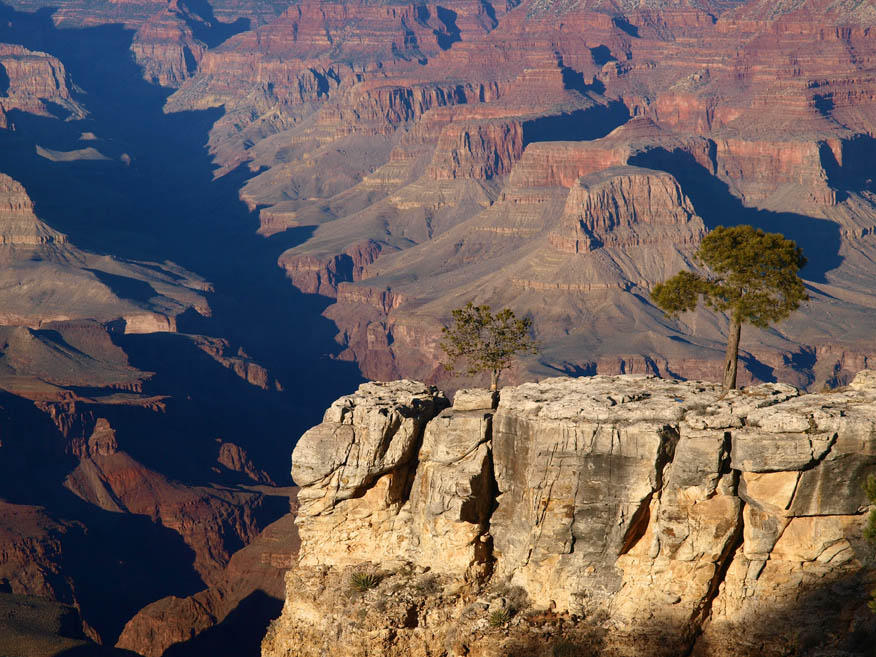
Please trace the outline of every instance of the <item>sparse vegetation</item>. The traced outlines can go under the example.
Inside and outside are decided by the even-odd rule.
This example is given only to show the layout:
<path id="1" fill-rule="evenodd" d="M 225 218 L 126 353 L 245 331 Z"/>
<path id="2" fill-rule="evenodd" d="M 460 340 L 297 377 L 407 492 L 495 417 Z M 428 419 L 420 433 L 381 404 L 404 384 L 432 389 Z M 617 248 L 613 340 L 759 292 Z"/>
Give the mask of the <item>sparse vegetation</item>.
<path id="1" fill-rule="evenodd" d="M 364 592 L 377 587 L 380 583 L 381 579 L 378 574 L 371 572 L 355 572 L 350 575 L 349 582 L 352 589 L 358 592 Z"/>
<path id="2" fill-rule="evenodd" d="M 462 359 L 468 364 L 465 370 L 470 376 L 489 371 L 491 376 L 490 389 L 494 391 L 498 389 L 498 383 L 501 372 L 508 368 L 518 354 L 537 353 L 537 345 L 531 336 L 532 322 L 530 318 L 519 319 L 511 309 L 505 308 L 494 315 L 489 305 L 474 306 L 470 301 L 466 306 L 452 310 L 453 324 L 443 328 L 440 346 L 450 360 L 443 365 L 449 371 L 454 371 L 457 361 Z"/>
<path id="3" fill-rule="evenodd" d="M 654 288 L 651 294 L 653 301 L 670 317 L 695 309 L 701 296 L 708 307 L 729 314 L 730 321 L 722 384 L 725 391 L 736 388 L 739 344 L 742 324 L 747 323 L 763 328 L 785 319 L 809 298 L 798 272 L 807 262 L 799 247 L 779 233 L 766 233 L 749 225 L 731 227 L 719 226 L 705 236 L 696 254 L 696 261 L 710 270 L 709 274 L 682 271 Z"/>
<path id="4" fill-rule="evenodd" d="M 505 625 L 511 620 L 511 615 L 509 611 L 504 609 L 497 609 L 490 613 L 488 620 L 490 627 L 497 628 Z"/>

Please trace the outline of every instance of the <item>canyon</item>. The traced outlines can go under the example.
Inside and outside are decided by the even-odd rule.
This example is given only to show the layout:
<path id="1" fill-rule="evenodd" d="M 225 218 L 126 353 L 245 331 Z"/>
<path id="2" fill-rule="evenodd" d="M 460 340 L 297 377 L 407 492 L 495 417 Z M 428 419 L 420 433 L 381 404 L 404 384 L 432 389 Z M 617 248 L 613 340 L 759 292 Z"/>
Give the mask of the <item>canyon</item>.
<path id="1" fill-rule="evenodd" d="M 708 655 L 870 655 L 876 622 L 866 603 L 874 583 L 873 545 L 861 536 L 869 506 L 862 484 L 876 472 L 876 371 L 864 370 L 846 388 L 808 396 L 788 384 L 760 384 L 724 395 L 717 384 L 633 375 L 553 378 L 501 389 L 498 400 L 486 390 L 460 389 L 451 404 L 438 389 L 411 380 L 366 384 L 332 404 L 321 423 L 303 434 L 292 453 L 293 476 L 300 485 L 297 523 L 301 541 L 297 564 L 286 576 L 287 596 L 282 615 L 267 628 L 262 657 L 390 655 Z"/>
<path id="2" fill-rule="evenodd" d="M 806 517 L 823 517 L 824 531 L 851 544 L 850 569 L 867 550 L 849 536 L 860 509 L 804 511 L 755 497 L 756 480 L 790 480 L 834 462 L 834 445 L 820 460 L 765 474 L 748 464 L 682 475 L 677 459 L 658 476 L 663 437 L 641 439 L 656 449 L 631 498 L 598 557 L 580 564 L 568 535 L 540 554 L 521 500 L 537 482 L 491 456 L 510 449 L 519 429 L 497 425 L 511 401 L 530 407 L 525 387 L 508 388 L 497 412 L 484 408 L 480 393 L 456 393 L 452 414 L 444 397 L 407 383 L 390 394 L 414 395 L 428 435 L 373 471 L 364 468 L 342 498 L 316 502 L 304 460 L 288 475 L 288 448 L 301 434 L 306 445 L 325 408 L 365 380 L 418 379 L 452 393 L 480 382 L 443 370 L 438 339 L 452 309 L 474 300 L 532 317 L 541 353 L 516 362 L 504 379 L 515 385 L 561 375 L 649 374 L 671 379 L 718 379 L 727 319 L 707 309 L 669 320 L 648 299 L 652 285 L 687 267 L 704 233 L 718 225 L 750 223 L 796 240 L 810 261 L 802 273 L 812 302 L 774 330 L 744 329 L 740 380 L 782 406 L 807 398 L 791 391 L 840 389 L 876 361 L 876 172 L 876 11 L 868 0 L 581 0 L 402 2 L 286 0 L 8 0 L 0 9 L 0 593 L 0 633 L 68 649 L 149 655 L 256 655 L 265 632 L 294 637 L 307 603 L 323 615 L 317 587 L 342 590 L 356 539 L 317 540 L 334 509 L 387 497 L 374 518 L 388 537 L 382 558 L 413 564 L 406 588 L 434 575 L 451 588 L 510 578 L 554 624 L 607 609 L 626 626 L 661 600 L 616 597 L 620 571 L 665 578 L 675 571 L 698 582 L 658 620 L 702 652 L 761 603 L 760 576 L 739 574 L 740 564 L 795 562 L 763 536 L 747 536 L 739 558 L 736 534 L 782 526 L 805 534 Z M 372 609 L 364 620 L 395 634 L 422 611 L 450 623 L 465 596 L 428 598 L 416 590 L 391 629 Z M 699 555 L 700 538 L 670 540 L 687 511 L 704 514 L 730 533 L 717 537 L 718 554 Z M 406 494 L 415 506 L 436 494 L 458 518 L 393 516 Z M 452 455 L 434 441 L 437 421 L 474 451 Z M 456 556 L 444 565 L 410 547 L 418 534 Z M 657 380 L 594 379 L 593 386 L 641 386 L 671 394 Z M 592 568 L 585 583 L 544 578 L 553 558 L 562 573 Z M 740 400 L 715 407 L 731 424 L 749 417 Z M 304 595 L 298 609 L 284 591 L 283 572 L 298 562 L 291 579 Z M 725 568 L 719 596 L 698 578 Z M 451 462 L 457 468 L 453 494 L 436 472 Z M 679 384 L 690 398 L 713 395 L 707 384 Z M 559 400 L 587 383 L 564 382 L 550 394 Z M 494 483 L 514 505 L 492 509 Z M 602 620 L 586 628 L 590 642 L 603 639 Z M 784 584 L 768 568 L 766 582 L 785 597 Z M 838 443 L 855 464 L 870 458 Z M 850 505 L 858 490 L 836 493 Z M 571 594 L 598 590 L 589 602 Z"/>

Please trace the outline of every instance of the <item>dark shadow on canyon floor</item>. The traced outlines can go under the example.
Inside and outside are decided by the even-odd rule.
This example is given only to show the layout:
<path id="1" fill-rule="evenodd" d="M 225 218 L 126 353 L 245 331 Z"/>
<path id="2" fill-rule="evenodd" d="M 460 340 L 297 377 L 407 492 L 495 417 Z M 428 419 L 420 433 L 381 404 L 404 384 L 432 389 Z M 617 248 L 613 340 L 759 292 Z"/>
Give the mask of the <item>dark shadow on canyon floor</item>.
<path id="1" fill-rule="evenodd" d="M 179 534 L 156 523 L 146 516 L 106 511 L 79 498 L 61 485 L 74 464 L 74 459 L 64 453 L 64 439 L 50 420 L 29 401 L 6 393 L 0 393 L 0 419 L 4 428 L 3 457 L 0 461 L 0 498 L 9 502 L 37 508 L 50 522 L 47 526 L 51 532 L 52 521 L 65 528 L 56 535 L 60 572 L 45 574 L 63 602 L 74 602 L 65 593 L 74 581 L 75 596 L 87 621 L 105 638 L 115 640 L 129 618 L 145 605 L 167 594 L 188 595 L 204 588 L 204 583 L 193 568 L 194 553 L 183 541 Z"/>
<path id="2" fill-rule="evenodd" d="M 333 360 L 335 326 L 321 315 L 329 300 L 303 295 L 294 289 L 275 262 L 283 251 L 307 238 L 311 231 L 298 228 L 268 240 L 256 235 L 257 219 L 238 198 L 239 187 L 253 174 L 244 165 L 217 180 L 206 145 L 210 128 L 222 114 L 222 109 L 166 114 L 162 111 L 169 91 L 145 82 L 129 51 L 133 32 L 116 25 L 60 30 L 52 24 L 50 9 L 28 15 L 0 4 L 0 40 L 56 55 L 65 65 L 72 83 L 83 89 L 74 95 L 90 112 L 85 119 L 65 121 L 11 111 L 12 131 L 0 131 L 0 171 L 21 182 L 34 202 L 36 214 L 81 249 L 137 261 L 173 262 L 212 282 L 210 318 L 192 311 L 179 318 L 179 332 L 227 338 L 230 356 L 242 351 L 283 385 L 264 389 L 248 382 L 199 348 L 190 336 L 176 334 L 116 335 L 113 339 L 127 354 L 132 366 L 155 374 L 144 383 L 144 394 L 166 396 L 163 411 L 120 405 L 95 405 L 96 413 L 110 420 L 122 449 L 148 468 L 187 484 L 237 485 L 247 478 L 217 465 L 218 440 L 236 443 L 278 484 L 289 484 L 289 457 L 298 435 L 320 420 L 325 408 L 340 395 L 352 391 L 362 379 L 354 365 Z M 83 527 L 65 538 L 63 569 L 74 581 L 85 619 L 106 639 L 114 641 L 126 621 L 143 606 L 166 595 L 186 596 L 205 587 L 192 566 L 194 555 L 178 534 L 143 516 L 108 512 L 82 501 L 61 486 L 76 460 L 64 452 L 65 440 L 50 421 L 28 401 L 6 394 L 0 403 L 31 428 L 20 435 L 41 434 L 39 439 L 10 448 L 4 430 L 4 457 L 0 461 L 0 497 L 16 504 L 45 506 L 52 515 Z M 38 154 L 37 146 L 56 151 L 74 150 L 91 145 L 112 160 L 54 162 Z M 102 281 L 116 293 L 135 302 L 147 302 L 150 287 L 125 278 L 102 275 Z M 288 504 L 269 498 L 258 508 L 264 526 L 288 511 Z M 276 611 L 256 604 L 245 609 L 256 627 Z M 235 31 L 243 24 L 217 25 L 199 4 L 194 8 L 217 30 Z M 97 141 L 79 141 L 84 132 L 95 133 Z"/>
<path id="3" fill-rule="evenodd" d="M 29 15 L 1 6 L 0 40 L 52 53 L 64 63 L 72 81 L 85 91 L 76 97 L 89 109 L 87 119 L 69 122 L 12 112 L 15 131 L 0 133 L 0 169 L 22 183 L 34 201 L 36 214 L 50 225 L 63 232 L 80 248 L 135 260 L 172 261 L 212 281 L 215 291 L 208 296 L 213 315 L 206 319 L 189 312 L 180 323 L 180 330 L 228 338 L 233 352 L 240 347 L 281 382 L 284 391 L 264 391 L 240 382 L 232 385 L 227 370 L 181 340 L 161 334 L 118 338 L 134 366 L 158 373 L 147 385 L 147 393 L 172 394 L 164 424 L 181 421 L 177 435 L 189 434 L 190 440 L 176 443 L 177 456 L 185 459 L 186 442 L 222 438 L 246 447 L 278 483 L 287 483 L 289 453 L 298 434 L 319 420 L 324 408 L 339 395 L 352 390 L 361 379 L 355 367 L 326 357 L 337 350 L 334 325 L 320 316 L 328 300 L 307 297 L 293 288 L 276 263 L 279 254 L 308 237 L 309 229 L 293 230 L 269 240 L 256 235 L 257 219 L 238 198 L 238 190 L 253 173 L 243 166 L 216 180 L 206 144 L 211 126 L 222 115 L 222 109 L 166 114 L 162 110 L 169 91 L 145 82 L 129 51 L 132 32 L 116 25 L 71 30 L 54 28 L 48 10 Z M 63 151 L 82 147 L 79 136 L 91 131 L 100 139 L 92 144 L 110 157 L 130 156 L 129 167 L 121 162 L 52 162 L 36 154 L 36 145 Z M 149 291 L 123 279 L 103 281 L 123 297 L 144 301 Z M 203 419 L 202 436 L 196 436 L 198 416 Z"/>
<path id="4" fill-rule="evenodd" d="M 206 655 L 214 657 L 236 657 L 246 655 L 259 655 L 261 642 L 271 620 L 279 616 L 284 602 L 260 590 L 256 590 L 241 601 L 237 607 L 229 613 L 223 621 L 186 642 L 173 645 L 164 652 L 162 657 L 200 657 Z"/>

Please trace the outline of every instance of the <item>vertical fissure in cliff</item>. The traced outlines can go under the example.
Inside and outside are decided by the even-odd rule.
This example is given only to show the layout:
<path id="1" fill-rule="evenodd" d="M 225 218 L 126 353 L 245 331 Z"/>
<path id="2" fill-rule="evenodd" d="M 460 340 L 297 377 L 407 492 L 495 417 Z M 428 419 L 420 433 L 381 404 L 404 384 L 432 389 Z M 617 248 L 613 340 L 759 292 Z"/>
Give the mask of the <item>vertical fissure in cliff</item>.
<path id="1" fill-rule="evenodd" d="M 650 507 L 655 495 L 660 496 L 665 482 L 665 470 L 674 460 L 676 448 L 680 438 L 679 428 L 668 425 L 659 430 L 660 441 L 655 460 L 654 486 L 651 491 L 640 503 L 631 520 L 618 552 L 619 556 L 626 554 L 639 542 L 644 535 L 650 522 Z"/>
<path id="2" fill-rule="evenodd" d="M 390 485 L 388 493 L 389 501 L 400 508 L 409 500 L 419 464 L 419 454 L 422 446 L 427 424 L 435 418 L 447 405 L 446 399 L 443 404 L 436 404 L 430 416 L 421 423 L 416 423 L 416 437 L 411 450 L 412 455 L 410 459 L 391 473 Z"/>
<path id="3" fill-rule="evenodd" d="M 717 596 L 737 553 L 744 543 L 744 512 L 745 504 L 741 499 L 733 532 L 727 541 L 716 563 L 715 572 L 700 603 L 693 611 L 684 632 L 687 648 L 682 657 L 690 657 L 695 650 L 698 641 L 703 632 L 705 624 L 711 616 L 712 606 Z M 740 475 L 740 471 L 731 469 L 727 472 L 733 476 L 733 490 L 735 494 Z M 730 435 L 728 431 L 725 435 L 725 444 L 729 443 Z"/>
<path id="4" fill-rule="evenodd" d="M 733 531 L 715 563 L 715 571 L 703 597 L 691 615 L 684 632 L 687 648 L 682 657 L 689 657 L 694 651 L 707 621 L 710 617 L 713 603 L 718 594 L 736 554 L 744 542 L 744 510 L 745 504 L 741 499 Z M 718 463 L 718 476 L 715 487 L 710 497 L 716 494 L 722 478 L 731 476 L 730 492 L 738 497 L 738 489 L 741 472 L 732 468 L 732 433 L 728 430 L 723 434 Z"/>
<path id="5" fill-rule="evenodd" d="M 493 413 L 485 416 L 486 423 L 484 444 L 488 447 L 480 473 L 471 480 L 472 495 L 463 505 L 461 511 L 461 520 L 477 525 L 479 529 L 474 541 L 474 553 L 472 567 L 477 569 L 477 578 L 486 579 L 492 575 L 495 562 L 493 551 L 493 540 L 490 531 L 491 518 L 498 506 L 497 500 L 499 492 L 498 483 L 495 475 L 493 451 Z"/>

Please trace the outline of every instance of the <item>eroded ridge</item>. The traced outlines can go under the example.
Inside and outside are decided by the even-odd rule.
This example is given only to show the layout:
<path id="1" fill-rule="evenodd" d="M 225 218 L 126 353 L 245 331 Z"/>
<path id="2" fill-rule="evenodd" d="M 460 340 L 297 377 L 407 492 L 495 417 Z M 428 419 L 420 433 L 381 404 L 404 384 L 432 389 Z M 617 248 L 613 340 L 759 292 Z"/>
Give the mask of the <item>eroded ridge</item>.
<path id="1" fill-rule="evenodd" d="M 722 395 L 718 385 L 630 376 L 549 379 L 503 390 L 497 407 L 488 391 L 460 390 L 450 408 L 437 390 L 409 381 L 367 385 L 331 406 L 323 423 L 306 433 L 293 453 L 293 475 L 302 487 L 298 524 L 302 540 L 298 566 L 287 575 L 287 603 L 262 644 L 264 657 L 316 655 L 330 644 L 339 655 L 537 655 L 562 643 L 589 648 L 594 654 L 711 655 L 781 654 L 788 646 L 832 648 L 845 655 L 866 654 L 862 641 L 875 627 L 865 605 L 874 550 L 860 537 L 867 505 L 861 484 L 876 468 L 876 372 L 862 371 L 847 388 L 812 396 L 783 384 L 765 384 Z M 372 590 L 354 594 L 347 579 L 353 571 L 380 575 Z"/>

